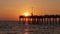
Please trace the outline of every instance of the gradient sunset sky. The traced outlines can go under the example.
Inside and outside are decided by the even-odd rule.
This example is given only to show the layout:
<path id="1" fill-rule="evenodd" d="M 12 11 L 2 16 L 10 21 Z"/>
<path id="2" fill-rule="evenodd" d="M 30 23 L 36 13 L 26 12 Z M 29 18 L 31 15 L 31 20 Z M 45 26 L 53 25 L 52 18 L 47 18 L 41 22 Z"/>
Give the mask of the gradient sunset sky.
<path id="1" fill-rule="evenodd" d="M 50 14 L 48 15 L 53 14 L 60 14 L 60 0 L 0 0 L 0 20 L 18 20 L 19 15 L 21 15 L 25 12 L 31 13 L 32 9 L 33 6 L 34 8 L 34 13 L 32 14 L 37 15 L 45 15 Z"/>

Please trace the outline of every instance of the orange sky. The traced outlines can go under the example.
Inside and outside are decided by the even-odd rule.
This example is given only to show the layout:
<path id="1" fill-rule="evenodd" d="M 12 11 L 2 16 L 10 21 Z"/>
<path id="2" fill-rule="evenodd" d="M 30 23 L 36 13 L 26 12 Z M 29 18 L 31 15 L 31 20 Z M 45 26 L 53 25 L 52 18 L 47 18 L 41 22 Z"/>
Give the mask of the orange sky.
<path id="1" fill-rule="evenodd" d="M 60 0 L 0 0 L 0 20 L 18 20 L 19 15 L 24 15 L 22 14 L 26 12 L 31 13 L 32 9 L 32 7 L 34 7 L 34 11 L 33 9 L 34 13 L 32 14 L 36 15 L 40 15 L 53 14 L 60 14 Z"/>

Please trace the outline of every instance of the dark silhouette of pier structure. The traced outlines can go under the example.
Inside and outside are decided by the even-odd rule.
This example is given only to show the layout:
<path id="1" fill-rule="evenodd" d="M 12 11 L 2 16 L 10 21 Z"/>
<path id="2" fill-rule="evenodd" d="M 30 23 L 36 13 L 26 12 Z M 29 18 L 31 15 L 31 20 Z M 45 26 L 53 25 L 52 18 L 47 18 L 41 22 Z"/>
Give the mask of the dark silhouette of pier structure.
<path id="1" fill-rule="evenodd" d="M 27 20 L 28 24 L 32 24 L 45 25 L 60 25 L 60 15 L 45 15 L 41 16 L 19 16 L 19 21 L 23 23 L 24 25 Z"/>

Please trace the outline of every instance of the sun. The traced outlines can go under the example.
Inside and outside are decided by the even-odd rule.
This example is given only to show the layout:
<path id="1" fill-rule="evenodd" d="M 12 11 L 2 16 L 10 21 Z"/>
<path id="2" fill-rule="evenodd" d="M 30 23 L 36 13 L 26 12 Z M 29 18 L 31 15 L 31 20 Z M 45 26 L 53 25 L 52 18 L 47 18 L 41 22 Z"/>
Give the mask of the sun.
<path id="1" fill-rule="evenodd" d="M 25 14 L 24 12 L 24 16 L 30 16 L 30 14 L 26 12 Z"/>
<path id="2" fill-rule="evenodd" d="M 29 16 L 28 13 L 25 13 L 25 16 Z"/>

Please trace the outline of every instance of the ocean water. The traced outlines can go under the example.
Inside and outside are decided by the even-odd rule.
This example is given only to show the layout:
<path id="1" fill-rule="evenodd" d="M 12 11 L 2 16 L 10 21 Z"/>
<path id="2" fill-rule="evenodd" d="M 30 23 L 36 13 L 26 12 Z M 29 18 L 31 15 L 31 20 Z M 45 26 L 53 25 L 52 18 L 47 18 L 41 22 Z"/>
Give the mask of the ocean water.
<path id="1" fill-rule="evenodd" d="M 38 23 L 34 22 L 33 23 L 31 22 L 24 22 L 12 21 L 0 21 L 0 34 L 60 34 L 60 25 L 58 23 L 57 25 L 55 21 L 55 24 L 50 25 L 52 24 L 46 24 L 45 21 L 43 25 L 41 21 L 40 23 L 36 22 Z M 53 22 L 52 21 L 52 23 L 53 23 Z M 25 24 L 24 25 L 24 23 L 25 23 Z M 27 23 L 28 23 L 28 24 L 27 25 Z M 31 23 L 31 24 L 30 25 L 30 23 Z"/>

